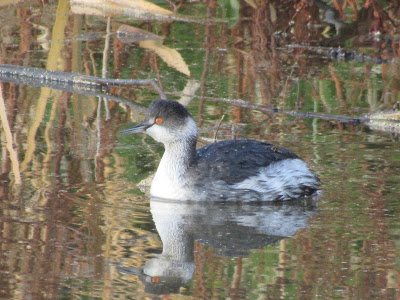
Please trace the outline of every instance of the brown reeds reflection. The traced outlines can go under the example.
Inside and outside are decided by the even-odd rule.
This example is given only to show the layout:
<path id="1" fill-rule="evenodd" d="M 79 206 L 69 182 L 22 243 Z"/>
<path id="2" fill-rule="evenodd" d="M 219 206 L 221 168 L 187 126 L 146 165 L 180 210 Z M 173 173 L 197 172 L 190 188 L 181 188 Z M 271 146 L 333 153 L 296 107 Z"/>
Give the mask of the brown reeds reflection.
<path id="1" fill-rule="evenodd" d="M 69 271 L 71 262 L 67 259 L 70 254 L 70 247 L 74 232 L 69 227 L 73 224 L 72 209 L 73 202 L 71 197 L 58 194 L 56 190 L 51 191 L 47 190 L 38 195 L 37 202 L 45 203 L 43 207 L 39 208 L 36 203 L 29 203 L 34 206 L 29 208 L 3 203 L 1 225 L 3 229 L 1 239 L 2 249 L 4 254 L 2 264 L 4 270 L 3 274 L 9 278 L 3 280 L 2 287 L 10 292 L 10 299 L 17 295 L 21 298 L 42 299 L 45 294 L 49 299 L 58 297 L 62 274 Z"/>
<path id="2" fill-rule="evenodd" d="M 100 296 L 114 293 L 112 286 L 121 279 L 113 264 L 120 265 L 123 261 L 125 266 L 140 268 L 143 263 L 145 250 L 149 247 L 158 248 L 159 243 L 155 235 L 148 231 L 132 227 L 132 221 L 136 224 L 146 224 L 148 216 L 144 211 L 145 205 L 136 205 L 136 211 L 123 212 L 127 199 L 121 191 L 115 190 L 104 202 L 104 193 L 91 183 L 83 187 L 76 187 L 75 193 L 67 193 L 62 186 L 40 191 L 35 198 L 19 205 L 3 202 L 1 212 L 0 225 L 2 229 L 0 241 L 2 251 L 1 262 L 2 273 L 0 281 L 2 282 L 1 297 L 6 298 L 35 299 L 54 299 L 60 297 L 60 290 L 70 294 Z M 136 254 L 124 260 L 128 252 Z"/>
<path id="3" fill-rule="evenodd" d="M 270 108 L 291 109 L 298 111 L 313 111 L 327 114 L 356 115 L 390 109 L 396 104 L 399 92 L 395 85 L 398 66 L 394 61 L 398 58 L 397 44 L 393 42 L 394 27 L 390 15 L 396 14 L 396 8 L 389 13 L 382 11 L 378 3 L 367 3 L 354 18 L 344 25 L 356 27 L 362 23 L 365 31 L 342 36 L 340 32 L 333 34 L 333 41 L 338 37 L 354 45 L 347 51 L 341 51 L 334 47 L 324 47 L 331 37 L 323 37 L 322 30 L 330 24 L 325 21 L 324 16 L 327 10 L 334 9 L 329 6 L 320 6 L 315 3 L 302 1 L 296 6 L 291 1 L 283 3 L 279 1 L 257 2 L 256 9 L 251 1 L 240 6 L 236 25 L 228 30 L 217 30 L 211 24 L 205 28 L 205 57 L 202 70 L 199 125 L 203 124 L 204 105 L 219 118 L 227 111 L 232 115 L 231 122 L 238 123 L 259 122 L 261 118 L 255 119 L 255 114 L 245 108 L 236 107 L 234 102 L 225 110 L 218 107 L 214 102 L 237 99 L 244 99 L 246 103 L 262 105 Z M 371 86 L 371 81 L 377 80 L 375 71 L 382 75 L 385 89 L 380 84 Z M 207 11 L 208 17 L 217 15 L 211 0 Z M 216 93 L 215 84 L 228 87 L 222 93 Z M 382 38 L 375 38 L 377 31 L 388 33 Z M 275 124 L 280 122 L 280 117 L 271 116 Z M 230 137 L 235 135 L 221 133 L 221 137 Z M 343 10 L 347 4 L 343 4 L 340 11 L 343 19 Z M 356 12 L 357 6 L 352 3 L 352 11 Z M 341 123 L 332 126 L 342 129 Z M 382 27 L 375 27 L 378 19 Z M 370 18 L 371 13 L 375 13 L 375 19 Z M 208 71 L 215 66 L 215 72 Z M 222 75 L 217 78 L 214 74 Z"/>

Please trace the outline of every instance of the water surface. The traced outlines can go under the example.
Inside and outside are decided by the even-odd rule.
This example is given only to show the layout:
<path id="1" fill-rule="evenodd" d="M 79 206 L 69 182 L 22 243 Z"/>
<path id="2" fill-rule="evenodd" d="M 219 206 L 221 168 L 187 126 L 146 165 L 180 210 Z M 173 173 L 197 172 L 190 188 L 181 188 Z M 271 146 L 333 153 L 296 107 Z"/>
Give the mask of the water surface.
<path id="1" fill-rule="evenodd" d="M 116 132 L 142 120 L 142 112 L 111 101 L 106 103 L 90 93 L 72 93 L 46 83 L 39 86 L 2 82 L 2 110 L 0 173 L 0 243 L 0 299 L 115 299 L 156 299 L 167 293 L 170 298 L 205 299 L 353 299 L 378 298 L 395 299 L 400 296 L 400 153 L 398 131 L 382 126 L 377 130 L 357 121 L 365 115 L 390 110 L 399 100 L 399 50 L 393 24 L 399 24 L 394 9 L 384 8 L 387 15 L 359 6 L 366 13 L 351 26 L 362 24 L 352 36 L 336 35 L 332 27 L 326 36 L 322 32 L 328 25 L 323 18 L 323 9 L 314 7 L 296 7 L 290 2 L 283 8 L 277 0 L 254 9 L 252 1 L 240 1 L 239 8 L 224 1 L 207 3 L 191 2 L 176 6 L 178 15 L 192 17 L 186 21 L 146 6 L 147 14 L 134 15 L 133 10 L 110 12 L 105 4 L 100 14 L 87 5 L 79 6 L 61 1 L 23 2 L 1 7 L 0 63 L 101 77 L 131 79 L 157 79 L 169 99 L 185 103 L 199 125 L 199 147 L 214 139 L 249 138 L 266 141 L 297 152 L 321 178 L 322 195 L 316 206 L 306 202 L 271 205 L 210 204 L 206 205 L 167 203 L 153 199 L 137 184 L 155 172 L 163 151 L 162 146 L 145 136 L 120 136 Z M 152 86 L 114 87 L 108 93 L 144 107 L 159 96 Z M 117 32 L 123 24 L 147 31 L 124 40 Z M 342 13 L 343 20 L 352 23 L 358 12 L 348 6 Z M 331 53 L 340 47 L 349 53 L 346 57 Z M 174 10 L 164 3 L 158 3 L 163 9 Z M 301 113 L 322 114 L 308 117 Z M 342 123 L 334 115 L 344 116 Z"/>

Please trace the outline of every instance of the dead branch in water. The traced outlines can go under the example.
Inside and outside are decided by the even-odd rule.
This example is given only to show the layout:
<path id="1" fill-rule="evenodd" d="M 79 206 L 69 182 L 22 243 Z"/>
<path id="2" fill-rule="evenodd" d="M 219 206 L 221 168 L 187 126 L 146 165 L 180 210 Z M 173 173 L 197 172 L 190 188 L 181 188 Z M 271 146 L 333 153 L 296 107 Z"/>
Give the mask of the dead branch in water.
<path id="1" fill-rule="evenodd" d="M 267 113 L 272 113 L 288 115 L 296 117 L 305 118 L 318 118 L 318 119 L 335 121 L 341 123 L 365 124 L 369 125 L 370 121 L 379 122 L 389 122 L 397 126 L 399 126 L 395 124 L 400 124 L 400 120 L 398 118 L 389 118 L 385 117 L 383 113 L 379 115 L 376 114 L 356 117 L 340 115 L 334 115 L 321 113 L 309 112 L 302 112 L 296 111 L 286 110 L 275 108 L 268 108 L 264 106 L 256 105 L 251 104 L 243 100 L 237 100 L 225 98 L 207 97 L 203 99 L 218 102 L 223 102 L 233 106 L 254 110 L 256 110 Z M 398 111 L 396 115 L 399 115 Z"/>

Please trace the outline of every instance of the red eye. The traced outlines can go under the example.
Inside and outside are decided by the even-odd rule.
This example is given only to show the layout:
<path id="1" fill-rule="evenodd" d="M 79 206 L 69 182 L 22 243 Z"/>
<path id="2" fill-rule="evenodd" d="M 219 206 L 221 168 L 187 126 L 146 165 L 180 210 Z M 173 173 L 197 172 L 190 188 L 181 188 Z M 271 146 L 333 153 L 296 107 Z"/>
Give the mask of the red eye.
<path id="1" fill-rule="evenodd" d="M 162 119 L 164 118 L 159 118 L 161 117 L 157 118 L 156 117 L 155 123 L 158 124 L 162 124 L 164 120 Z"/>

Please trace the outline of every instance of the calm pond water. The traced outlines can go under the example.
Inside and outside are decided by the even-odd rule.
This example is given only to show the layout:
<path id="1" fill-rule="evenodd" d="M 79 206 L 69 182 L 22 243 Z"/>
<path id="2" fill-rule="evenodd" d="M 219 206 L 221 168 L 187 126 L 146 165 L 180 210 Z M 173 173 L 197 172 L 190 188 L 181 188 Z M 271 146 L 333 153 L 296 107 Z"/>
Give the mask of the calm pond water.
<path id="1" fill-rule="evenodd" d="M 247 138 L 267 141 L 297 152 L 321 178 L 322 195 L 316 206 L 306 200 L 263 205 L 215 203 L 200 204 L 168 202 L 150 198 L 147 188 L 137 184 L 154 173 L 163 152 L 163 147 L 144 135 L 117 135 L 119 131 L 143 119 L 141 111 L 113 101 L 106 102 L 93 94 L 130 101 L 143 108 L 159 96 L 152 85 L 92 88 L 50 79 L 55 75 L 71 79 L 71 75 L 39 73 L 36 80 L 20 72 L 11 76 L 0 66 L 1 155 L 0 160 L 0 299 L 400 299 L 400 154 L 398 124 L 380 120 L 373 126 L 364 123 L 364 116 L 391 110 L 400 99 L 399 6 L 388 1 L 341 1 L 339 16 L 329 20 L 332 2 L 316 1 L 312 7 L 304 1 L 225 1 L 136 1 L 129 6 L 123 1 L 104 1 L 96 6 L 92 1 L 45 1 L 4 1 L 0 2 L 0 63 L 4 64 L 118 79 L 157 79 L 168 98 L 186 104 L 198 124 L 200 133 L 199 146 L 211 142 L 216 132 L 218 139 Z"/>

